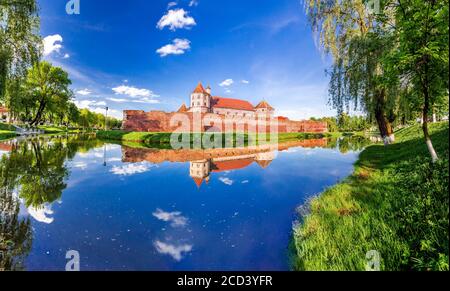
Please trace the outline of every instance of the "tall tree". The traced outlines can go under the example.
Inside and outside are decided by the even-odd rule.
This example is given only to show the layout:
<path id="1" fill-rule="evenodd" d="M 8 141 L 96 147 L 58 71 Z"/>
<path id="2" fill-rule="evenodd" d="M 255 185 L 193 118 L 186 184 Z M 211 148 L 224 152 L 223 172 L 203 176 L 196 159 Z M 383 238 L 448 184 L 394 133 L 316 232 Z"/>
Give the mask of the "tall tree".
<path id="1" fill-rule="evenodd" d="M 25 85 L 25 93 L 32 98 L 34 106 L 31 120 L 29 123 L 33 126 L 41 122 L 44 116 L 44 112 L 48 109 L 54 112 L 60 110 L 66 110 L 70 99 L 72 98 L 73 94 L 69 88 L 71 81 L 68 76 L 67 72 L 58 67 L 54 67 L 49 63 L 44 61 L 34 64 L 32 68 L 29 69 Z"/>
<path id="2" fill-rule="evenodd" d="M 441 106 L 448 100 L 449 86 L 449 9 L 447 0 L 398 0 L 391 4 L 396 10 L 396 34 L 399 44 L 393 61 L 403 79 L 410 83 L 414 93 L 410 95 L 410 104 L 419 104 L 422 113 L 424 137 L 430 154 L 434 162 L 439 159 L 431 141 L 428 124 L 435 108 Z"/>
<path id="3" fill-rule="evenodd" d="M 394 139 L 392 122 L 397 118 L 394 111 L 393 100 L 390 96 L 396 96 L 391 94 L 395 89 L 395 83 L 387 82 L 383 77 L 384 70 L 382 57 L 386 50 L 392 49 L 392 40 L 388 33 L 379 33 L 384 31 L 383 22 L 379 22 L 377 14 L 366 5 L 368 1 L 358 0 L 343 0 L 339 1 L 321 0 L 306 0 L 306 6 L 307 12 L 314 30 L 318 35 L 321 43 L 326 53 L 330 53 L 333 58 L 333 65 L 330 71 L 331 78 L 330 86 L 331 103 L 340 115 L 345 109 L 349 110 L 352 104 L 357 109 L 362 109 L 375 118 L 382 136 L 388 143 Z"/>

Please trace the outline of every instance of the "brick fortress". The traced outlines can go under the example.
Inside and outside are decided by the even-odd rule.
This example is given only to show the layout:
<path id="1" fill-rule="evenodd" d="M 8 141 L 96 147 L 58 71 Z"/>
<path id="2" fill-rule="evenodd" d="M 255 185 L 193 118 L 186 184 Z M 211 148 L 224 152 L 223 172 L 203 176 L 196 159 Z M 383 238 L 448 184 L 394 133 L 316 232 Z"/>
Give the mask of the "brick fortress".
<path id="1" fill-rule="evenodd" d="M 184 131 L 195 132 L 203 132 L 207 131 L 220 132 L 272 132 L 277 129 L 279 133 L 293 133 L 300 132 L 322 133 L 327 132 L 327 123 L 311 121 L 294 121 L 282 116 L 274 117 L 275 109 L 265 101 L 260 102 L 257 106 L 253 106 L 249 101 L 219 97 L 211 95 L 211 89 L 209 86 L 205 89 L 200 82 L 191 95 L 189 109 L 184 103 L 177 112 L 172 112 L 154 111 L 148 112 L 133 110 L 128 110 L 124 111 L 123 129 L 127 131 L 152 132 L 173 132 L 183 127 Z"/>

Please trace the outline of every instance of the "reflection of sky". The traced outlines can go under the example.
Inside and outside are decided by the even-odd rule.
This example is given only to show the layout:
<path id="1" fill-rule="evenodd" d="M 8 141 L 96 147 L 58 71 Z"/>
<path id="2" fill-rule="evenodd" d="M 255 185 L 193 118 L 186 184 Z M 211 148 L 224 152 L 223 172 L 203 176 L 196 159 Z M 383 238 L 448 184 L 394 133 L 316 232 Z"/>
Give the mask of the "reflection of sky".
<path id="1" fill-rule="evenodd" d="M 65 254 L 68 249 L 80 251 L 82 269 L 91 270 L 288 270 L 287 250 L 289 243 L 292 224 L 296 217 L 295 209 L 309 198 L 349 175 L 357 158 L 357 153 L 342 154 L 335 150 L 298 148 L 283 152 L 265 170 L 255 162 L 246 168 L 236 171 L 212 173 L 210 181 L 199 189 L 189 175 L 189 163 L 164 163 L 156 165 L 146 162 L 135 163 L 122 163 L 122 151 L 120 146 L 110 145 L 83 153 L 78 153 L 72 161 L 66 161 L 70 171 L 67 188 L 60 199 L 64 202 L 50 205 L 45 217 L 52 220 L 51 225 L 33 218 L 34 237 L 33 248 L 26 265 L 32 270 L 62 270 L 65 265 Z"/>

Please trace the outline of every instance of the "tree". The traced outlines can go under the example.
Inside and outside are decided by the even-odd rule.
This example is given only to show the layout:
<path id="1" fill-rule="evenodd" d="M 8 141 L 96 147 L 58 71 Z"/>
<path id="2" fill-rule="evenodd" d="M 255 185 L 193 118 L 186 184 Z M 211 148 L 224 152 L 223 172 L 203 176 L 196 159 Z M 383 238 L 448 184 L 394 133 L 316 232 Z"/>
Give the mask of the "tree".
<path id="1" fill-rule="evenodd" d="M 37 5 L 35 0 L 2 0 L 0 3 L 0 92 L 0 99 L 8 105 L 9 100 L 5 100 L 5 95 L 7 88 L 8 80 L 13 76 L 23 75 L 29 65 L 39 59 L 41 44 L 41 40 L 39 34 L 39 21 Z"/>
<path id="2" fill-rule="evenodd" d="M 398 38 L 399 46 L 392 59 L 393 66 L 406 82 L 410 83 L 414 93 L 410 97 L 410 104 L 418 104 L 421 110 L 423 122 L 423 131 L 426 143 L 434 163 L 439 159 L 431 141 L 428 126 L 433 110 L 440 107 L 448 101 L 449 79 L 449 18 L 448 1 L 442 0 L 400 0 L 390 4 L 395 7 L 396 15 L 396 37 Z"/>
<path id="3" fill-rule="evenodd" d="M 319 34 L 320 42 L 326 53 L 330 53 L 333 58 L 333 65 L 330 71 L 330 89 L 331 103 L 340 115 L 345 109 L 349 110 L 352 103 L 356 109 L 360 108 L 376 119 L 381 134 L 387 143 L 394 140 L 392 123 L 396 118 L 394 111 L 394 99 L 390 96 L 395 96 L 396 86 L 395 82 L 387 82 L 383 77 L 384 70 L 383 65 L 383 56 L 393 48 L 391 35 L 385 31 L 385 23 L 379 21 L 376 14 L 369 10 L 364 0 L 344 0 L 340 1 L 318 0 L 309 0 L 306 7 L 313 29 Z"/>
<path id="4" fill-rule="evenodd" d="M 39 124 L 42 120 L 44 116 L 44 112 L 48 110 L 52 112 L 64 111 L 67 107 L 69 101 L 73 95 L 69 88 L 71 82 L 66 72 L 60 68 L 54 67 L 49 63 L 44 61 L 36 63 L 28 72 L 25 84 L 25 93 L 31 98 L 33 106 L 31 119 L 29 123 L 32 126 Z"/>

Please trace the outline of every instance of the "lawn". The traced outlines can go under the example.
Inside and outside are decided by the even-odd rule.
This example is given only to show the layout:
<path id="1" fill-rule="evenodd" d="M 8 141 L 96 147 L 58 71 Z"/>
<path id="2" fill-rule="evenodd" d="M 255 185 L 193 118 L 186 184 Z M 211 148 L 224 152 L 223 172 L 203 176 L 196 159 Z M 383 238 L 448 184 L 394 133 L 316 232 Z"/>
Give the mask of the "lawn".
<path id="1" fill-rule="evenodd" d="M 449 170 L 448 166 L 449 132 L 448 123 L 438 123 L 431 126 L 433 143 L 442 160 L 436 164 L 432 164 L 419 125 L 397 131 L 397 143 L 386 147 L 379 145 L 370 146 L 361 154 L 353 175 L 341 183 L 329 189 L 319 196 L 311 200 L 307 207 L 302 207 L 303 215 L 300 222 L 294 229 L 294 237 L 296 253 L 294 265 L 295 270 L 365 270 L 368 262 L 366 256 L 371 251 L 377 251 L 381 257 L 381 270 L 449 270 L 449 197 L 448 188 Z"/>

